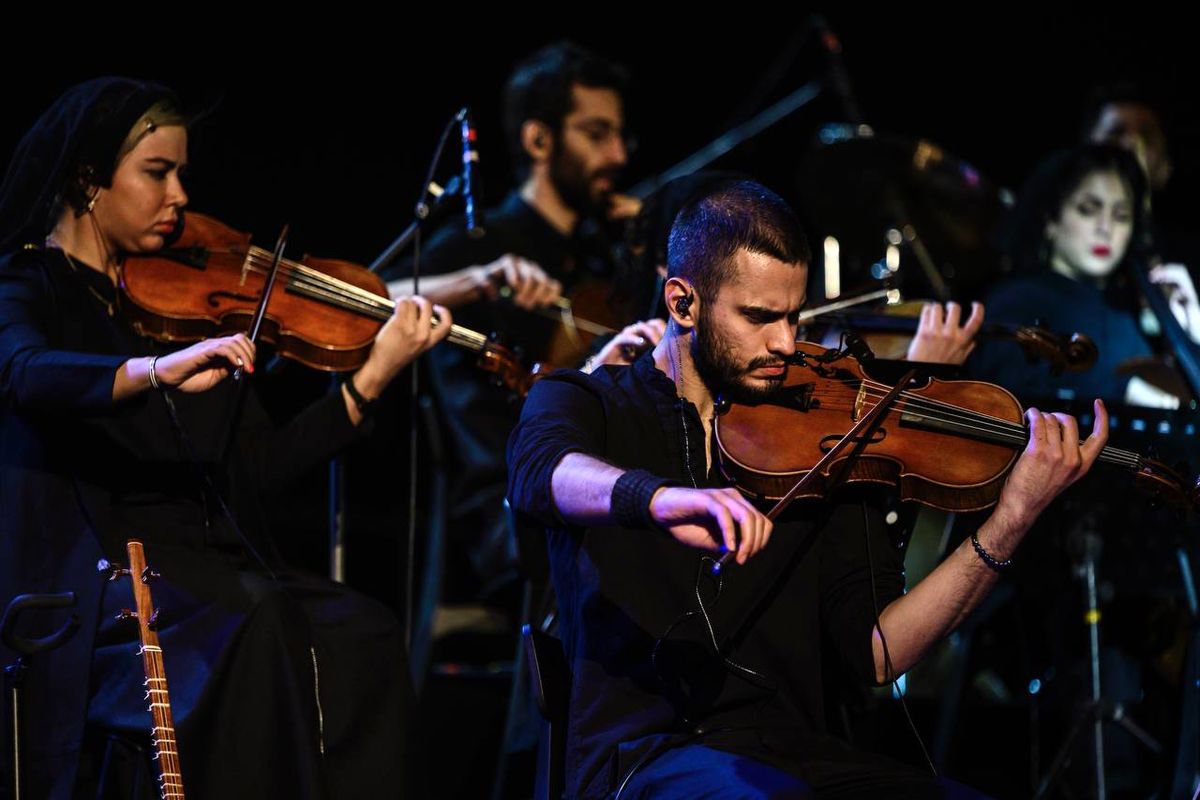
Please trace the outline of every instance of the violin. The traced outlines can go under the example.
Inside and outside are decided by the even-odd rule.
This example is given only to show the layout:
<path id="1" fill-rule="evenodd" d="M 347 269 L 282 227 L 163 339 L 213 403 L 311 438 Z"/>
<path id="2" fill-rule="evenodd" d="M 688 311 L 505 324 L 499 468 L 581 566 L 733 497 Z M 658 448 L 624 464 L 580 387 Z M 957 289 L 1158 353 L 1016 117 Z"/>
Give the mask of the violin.
<path id="1" fill-rule="evenodd" d="M 975 337 L 1012 341 L 1021 347 L 1030 361 L 1042 360 L 1048 363 L 1053 374 L 1058 375 L 1064 372 L 1082 372 L 1094 367 L 1099 354 L 1098 348 L 1090 337 L 1082 333 L 1061 334 L 1036 326 L 989 322 L 982 325 Z M 821 319 L 862 332 L 880 332 L 908 334 L 900 351 L 901 359 L 912 336 L 917 332 L 919 321 L 916 317 L 862 312 L 858 313 L 831 313 Z M 869 338 L 867 343 L 874 344 Z"/>
<path id="2" fill-rule="evenodd" d="M 917 388 L 893 387 L 873 380 L 852 356 L 807 342 L 798 344 L 783 385 L 770 399 L 754 404 L 720 404 L 714 426 L 722 472 L 743 494 L 760 499 L 823 497 L 844 483 L 883 484 L 897 487 L 901 498 L 946 511 L 976 511 L 996 504 L 1005 479 L 1029 439 L 1022 408 L 1015 397 L 1002 387 L 978 381 L 945 381 L 932 379 Z M 1155 499 L 1185 512 L 1200 507 L 1200 488 L 1164 465 L 1133 452 L 1105 446 L 1098 459 L 1129 471 L 1136 486 Z M 846 443 L 846 434 L 868 415 L 878 415 Z M 794 485 L 816 469 L 801 491 L 793 495 Z M 846 447 L 831 459 L 823 458 L 837 447 Z M 876 407 L 885 396 L 891 403 L 881 410 Z"/>
<path id="3" fill-rule="evenodd" d="M 189 212 L 179 236 L 164 249 L 152 254 L 132 254 L 125 259 L 119 284 L 122 311 L 136 332 L 166 342 L 189 342 L 246 330 L 258 304 L 272 259 L 272 252 L 251 244 L 249 236 L 205 215 Z M 393 314 L 395 306 L 381 277 L 350 261 L 306 257 L 300 261 L 281 260 L 277 290 L 271 296 L 259 335 L 276 347 L 278 354 L 319 370 L 335 372 L 355 370 L 365 362 L 380 328 Z M 480 368 L 492 374 L 496 381 L 523 398 L 542 371 L 540 364 L 527 371 L 513 353 L 484 334 L 453 324 L 446 340 L 476 352 Z"/>
<path id="4" fill-rule="evenodd" d="M 918 316 L 925 303 L 921 301 L 901 302 L 898 289 L 881 289 L 800 312 L 800 323 L 813 319 L 868 334 L 867 342 L 877 353 L 882 349 L 881 357 L 903 359 L 909 343 L 919 327 Z M 1005 323 L 985 323 L 977 333 L 977 337 L 1013 341 L 1021 347 L 1030 361 L 1045 360 L 1054 374 L 1086 371 L 1094 366 L 1099 354 L 1094 341 L 1084 333 L 1059 334 L 1040 327 Z M 888 302 L 883 311 L 849 311 L 845 310 L 876 299 L 884 299 Z M 893 341 L 881 334 L 908 334 Z"/>

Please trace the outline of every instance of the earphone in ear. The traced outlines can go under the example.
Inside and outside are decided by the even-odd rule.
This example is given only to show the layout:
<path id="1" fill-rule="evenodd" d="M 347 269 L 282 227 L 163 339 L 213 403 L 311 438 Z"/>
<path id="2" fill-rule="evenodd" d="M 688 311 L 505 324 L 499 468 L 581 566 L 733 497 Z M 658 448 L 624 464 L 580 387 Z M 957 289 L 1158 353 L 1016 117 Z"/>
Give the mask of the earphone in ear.
<path id="1" fill-rule="evenodd" d="M 690 294 L 681 297 L 676 301 L 675 308 L 676 312 L 681 316 L 688 316 L 689 311 L 693 296 Z"/>

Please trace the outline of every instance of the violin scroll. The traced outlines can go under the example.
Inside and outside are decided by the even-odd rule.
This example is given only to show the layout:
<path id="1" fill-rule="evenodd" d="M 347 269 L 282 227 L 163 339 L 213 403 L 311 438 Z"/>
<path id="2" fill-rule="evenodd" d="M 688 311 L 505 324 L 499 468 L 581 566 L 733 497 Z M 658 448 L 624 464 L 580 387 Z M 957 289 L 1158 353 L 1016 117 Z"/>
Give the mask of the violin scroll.
<path id="1" fill-rule="evenodd" d="M 1181 473 L 1153 459 L 1141 458 L 1138 463 L 1134 477 L 1135 487 L 1155 503 L 1163 505 L 1183 516 L 1200 509 L 1200 476 L 1189 482 Z"/>
<path id="2" fill-rule="evenodd" d="M 1054 375 L 1060 375 L 1064 372 L 1083 372 L 1093 367 L 1098 357 L 1098 349 L 1092 339 L 1085 334 L 1077 332 L 1064 336 L 1039 327 L 1029 326 L 1018 326 L 1012 336 L 1031 360 L 1044 360 L 1049 363 L 1051 371 Z"/>

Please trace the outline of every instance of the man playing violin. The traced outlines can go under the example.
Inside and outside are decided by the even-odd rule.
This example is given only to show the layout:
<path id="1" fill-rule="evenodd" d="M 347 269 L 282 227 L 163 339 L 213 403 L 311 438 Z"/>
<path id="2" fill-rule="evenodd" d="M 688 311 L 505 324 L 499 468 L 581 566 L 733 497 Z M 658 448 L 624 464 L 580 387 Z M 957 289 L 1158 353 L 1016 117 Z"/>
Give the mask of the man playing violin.
<path id="1" fill-rule="evenodd" d="M 504 99 L 506 134 L 519 181 L 500 206 L 486 213 L 482 238 L 470 238 L 459 219 L 436 232 L 421 252 L 421 294 L 454 310 L 459 322 L 478 331 L 498 333 L 503 344 L 519 348 L 527 363 L 546 360 L 546 347 L 561 324 L 533 312 L 549 309 L 569 291 L 590 278 L 610 279 L 614 270 L 611 243 L 601 229 L 606 221 L 634 215 L 628 200 L 614 195 L 617 179 L 627 160 L 623 96 L 626 80 L 623 68 L 567 42 L 544 47 L 520 63 L 506 84 Z M 471 582 L 485 597 L 512 583 L 515 552 L 502 515 L 505 475 L 504 446 L 518 413 L 507 390 L 481 383 L 472 354 L 443 349 L 430 356 L 433 387 L 459 463 L 454 464 L 449 524 L 452 540 L 468 554 L 477 580 Z M 659 340 L 662 322 L 634 323 L 618 333 L 597 356 L 600 363 L 627 363 L 627 346 L 641 349 Z M 411 277 L 389 282 L 393 297 L 412 293 Z"/>
<path id="2" fill-rule="evenodd" d="M 1036 517 L 1055 496 L 1089 470 L 1106 440 L 1107 416 L 1099 401 L 1092 435 L 1082 444 L 1073 418 L 1028 410 L 1029 443 L 1014 465 L 991 518 L 920 584 L 905 594 L 902 555 L 889 543 L 875 491 L 844 491 L 835 498 L 795 506 L 774 525 L 751 501 L 723 485 L 712 433 L 717 395 L 736 401 L 762 401 L 782 385 L 795 349 L 796 317 L 804 303 L 809 249 L 793 213 L 780 198 L 758 184 L 743 182 L 716 191 L 684 208 L 671 231 L 664 298 L 671 318 L 663 341 L 628 368 L 554 374 L 534 386 L 509 444 L 510 499 L 521 520 L 546 526 L 572 688 L 566 756 L 567 795 L 582 797 L 940 796 L 945 787 L 921 772 L 851 750 L 825 733 L 824 693 L 831 668 L 867 684 L 886 684 L 910 668 L 928 648 L 952 630 L 987 594 Z M 734 552 L 736 563 L 713 575 L 714 553 Z"/>

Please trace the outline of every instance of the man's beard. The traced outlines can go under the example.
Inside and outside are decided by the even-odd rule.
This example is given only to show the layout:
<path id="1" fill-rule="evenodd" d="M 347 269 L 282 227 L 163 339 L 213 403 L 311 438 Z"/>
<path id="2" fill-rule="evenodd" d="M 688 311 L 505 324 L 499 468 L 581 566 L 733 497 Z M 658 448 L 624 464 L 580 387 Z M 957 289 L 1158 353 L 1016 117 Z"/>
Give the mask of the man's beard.
<path id="1" fill-rule="evenodd" d="M 730 401 L 744 403 L 759 403 L 768 399 L 783 386 L 786 371 L 776 379 L 748 382 L 747 374 L 762 367 L 777 366 L 784 362 L 780 358 L 768 356 L 753 359 L 748 365 L 742 366 L 735 360 L 728 343 L 729 339 L 717 327 L 697 321 L 691 347 L 692 360 L 698 373 L 714 397 L 718 395 Z"/>
<path id="2" fill-rule="evenodd" d="M 562 146 L 557 146 L 550 160 L 550 179 L 566 205 L 581 216 L 602 219 L 606 217 L 609 208 L 611 191 L 606 191 L 597 195 L 591 190 L 591 181 L 602 176 L 611 178 L 614 182 L 618 174 L 618 170 L 604 170 L 588 175 L 579 159 Z"/>

